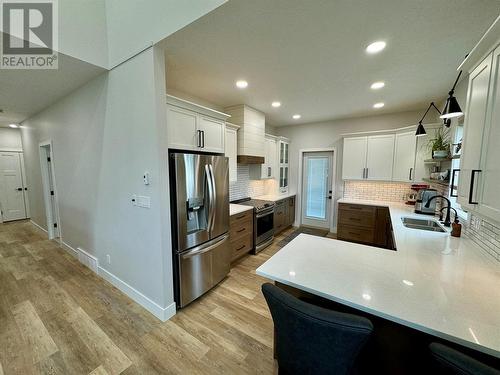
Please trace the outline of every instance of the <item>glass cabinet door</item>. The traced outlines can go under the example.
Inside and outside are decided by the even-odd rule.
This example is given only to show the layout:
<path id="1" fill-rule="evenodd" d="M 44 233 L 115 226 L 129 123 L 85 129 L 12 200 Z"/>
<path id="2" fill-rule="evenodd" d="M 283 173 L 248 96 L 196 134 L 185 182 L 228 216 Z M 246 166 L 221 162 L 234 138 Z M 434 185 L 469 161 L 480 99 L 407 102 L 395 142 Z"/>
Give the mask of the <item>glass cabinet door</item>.
<path id="1" fill-rule="evenodd" d="M 283 168 L 281 165 L 280 170 L 279 185 L 281 189 L 284 185 L 284 166 Z"/>
<path id="2" fill-rule="evenodd" d="M 287 164 L 289 163 L 289 144 L 285 143 L 284 146 L 284 163 Z"/>
<path id="3" fill-rule="evenodd" d="M 284 143 L 282 142 L 280 142 L 279 160 L 280 164 L 283 164 L 284 162 Z"/>

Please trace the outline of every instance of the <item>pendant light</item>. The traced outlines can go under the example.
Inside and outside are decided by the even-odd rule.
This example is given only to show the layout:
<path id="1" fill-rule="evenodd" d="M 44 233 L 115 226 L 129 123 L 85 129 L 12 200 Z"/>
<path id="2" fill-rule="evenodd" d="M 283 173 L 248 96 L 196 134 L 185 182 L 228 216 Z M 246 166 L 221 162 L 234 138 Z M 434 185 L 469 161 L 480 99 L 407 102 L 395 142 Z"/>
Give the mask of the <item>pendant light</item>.
<path id="1" fill-rule="evenodd" d="M 440 117 L 440 118 L 445 119 L 449 119 L 459 117 L 463 115 L 462 109 L 461 109 L 455 96 L 454 95 L 454 91 L 460 77 L 463 71 L 460 71 L 454 84 L 452 88 L 449 93 L 449 97 L 447 99 L 445 107 Z M 451 120 L 446 124 L 448 128 L 450 123 L 451 125 Z"/>

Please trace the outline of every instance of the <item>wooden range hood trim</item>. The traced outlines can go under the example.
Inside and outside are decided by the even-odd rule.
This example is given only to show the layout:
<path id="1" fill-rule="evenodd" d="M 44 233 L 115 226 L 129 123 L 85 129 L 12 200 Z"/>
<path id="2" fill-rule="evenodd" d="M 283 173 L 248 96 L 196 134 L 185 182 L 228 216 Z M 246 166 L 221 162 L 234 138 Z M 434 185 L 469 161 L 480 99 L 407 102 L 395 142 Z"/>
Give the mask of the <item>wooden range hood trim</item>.
<path id="1" fill-rule="evenodd" d="M 237 163 L 242 164 L 264 164 L 265 162 L 265 157 L 246 155 L 237 155 Z"/>

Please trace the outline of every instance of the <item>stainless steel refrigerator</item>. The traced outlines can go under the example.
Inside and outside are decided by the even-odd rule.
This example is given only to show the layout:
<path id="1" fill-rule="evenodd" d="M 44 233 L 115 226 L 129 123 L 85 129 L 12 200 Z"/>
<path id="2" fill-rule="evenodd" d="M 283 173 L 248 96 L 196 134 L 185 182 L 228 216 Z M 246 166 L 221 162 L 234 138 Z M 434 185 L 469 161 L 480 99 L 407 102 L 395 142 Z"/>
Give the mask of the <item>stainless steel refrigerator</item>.
<path id="1" fill-rule="evenodd" d="M 203 294 L 221 281 L 230 272 L 231 250 L 229 243 L 229 203 L 228 158 L 220 156 L 186 153 L 170 153 L 170 181 L 173 245 L 174 284 L 177 307 L 182 308 Z"/>

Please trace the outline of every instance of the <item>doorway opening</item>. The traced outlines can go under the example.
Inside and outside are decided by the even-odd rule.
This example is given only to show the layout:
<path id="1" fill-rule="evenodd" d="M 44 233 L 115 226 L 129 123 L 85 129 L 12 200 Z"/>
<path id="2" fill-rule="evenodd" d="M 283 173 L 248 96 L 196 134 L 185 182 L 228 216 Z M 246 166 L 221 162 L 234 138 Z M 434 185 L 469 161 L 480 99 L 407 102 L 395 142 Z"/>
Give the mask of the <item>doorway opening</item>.
<path id="1" fill-rule="evenodd" d="M 331 231 L 333 207 L 333 184 L 334 180 L 333 176 L 334 154 L 332 149 L 327 151 L 303 151 L 301 169 L 302 169 L 301 188 L 301 226 L 324 229 Z"/>
<path id="2" fill-rule="evenodd" d="M 52 142 L 44 142 L 39 145 L 41 169 L 42 181 L 47 223 L 47 230 L 49 239 L 60 239 L 60 225 L 58 204 L 54 165 Z"/>
<path id="3" fill-rule="evenodd" d="M 25 219 L 29 217 L 29 210 L 27 196 L 27 190 L 25 176 L 23 154 L 19 152 L 2 152 L 0 154 L 0 210 L 1 208 L 0 222 L 5 222 Z"/>

